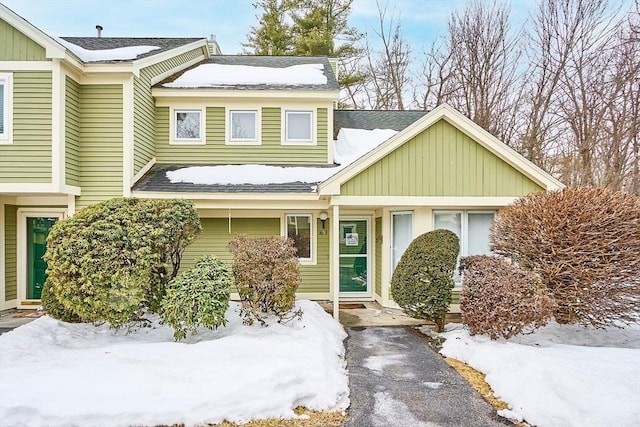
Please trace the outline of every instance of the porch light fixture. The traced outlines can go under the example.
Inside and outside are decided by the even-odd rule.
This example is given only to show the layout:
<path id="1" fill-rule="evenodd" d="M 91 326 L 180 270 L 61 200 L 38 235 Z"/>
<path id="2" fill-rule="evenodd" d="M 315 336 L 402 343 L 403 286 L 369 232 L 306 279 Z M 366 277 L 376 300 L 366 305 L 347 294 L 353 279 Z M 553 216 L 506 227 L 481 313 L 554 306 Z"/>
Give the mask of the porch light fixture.
<path id="1" fill-rule="evenodd" d="M 322 224 L 322 228 L 323 230 L 325 229 L 325 225 L 328 218 L 328 214 L 326 212 L 322 212 L 319 214 L 319 218 Z"/>

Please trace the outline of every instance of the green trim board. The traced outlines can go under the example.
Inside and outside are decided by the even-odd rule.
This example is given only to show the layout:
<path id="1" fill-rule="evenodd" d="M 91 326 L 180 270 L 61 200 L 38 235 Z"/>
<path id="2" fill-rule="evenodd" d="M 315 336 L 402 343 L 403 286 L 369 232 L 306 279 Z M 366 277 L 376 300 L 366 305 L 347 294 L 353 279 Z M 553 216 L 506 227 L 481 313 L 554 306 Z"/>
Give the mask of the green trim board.
<path id="1" fill-rule="evenodd" d="M 194 264 L 196 259 L 202 256 L 211 254 L 217 257 L 231 267 L 232 263 L 232 256 L 228 248 L 228 244 L 237 234 L 245 234 L 251 236 L 280 236 L 281 218 L 276 218 L 220 218 L 201 218 L 203 232 L 185 250 L 181 264 L 181 272 Z M 318 231 L 316 231 L 317 241 L 316 265 L 301 264 L 300 269 L 302 281 L 297 291 L 304 293 L 329 292 L 329 235 L 318 235 Z M 322 230 L 319 220 L 315 230 Z"/>
<path id="2" fill-rule="evenodd" d="M 123 90 L 122 85 L 81 85 L 80 137 L 80 176 L 82 195 L 76 198 L 76 207 L 79 209 L 93 203 L 123 195 Z"/>
<path id="3" fill-rule="evenodd" d="M 67 76 L 65 80 L 65 180 L 67 185 L 80 186 L 80 123 L 79 119 L 80 115 L 80 85 L 74 80 Z"/>
<path id="4" fill-rule="evenodd" d="M 4 279 L 5 287 L 5 301 L 8 301 L 17 299 L 17 206 L 6 204 L 4 206 L 4 228 L 3 233 L 4 239 L 4 249 L 5 275 Z"/>
<path id="5" fill-rule="evenodd" d="M 47 60 L 46 55 L 46 50 L 41 46 L 5 21 L 0 18 L 0 61 L 43 61 Z"/>
<path id="6" fill-rule="evenodd" d="M 48 71 L 21 71 L 13 73 L 13 127 L 11 144 L 0 144 L 0 183 L 51 183 L 52 175 L 52 73 Z"/>
<path id="7" fill-rule="evenodd" d="M 327 108 L 317 108 L 317 145 L 282 145 L 282 124 L 281 114 L 284 107 L 267 106 L 259 108 L 261 128 L 261 145 L 226 144 L 225 126 L 226 110 L 224 106 L 207 106 L 205 115 L 206 139 L 205 144 L 170 144 L 170 107 L 156 107 L 156 154 L 157 162 L 161 164 L 321 164 L 327 163 L 327 137 L 328 133 Z"/>
<path id="8" fill-rule="evenodd" d="M 341 185 L 340 195 L 367 196 L 521 196 L 544 189 L 464 133 L 445 120 L 441 119 L 360 173 Z"/>

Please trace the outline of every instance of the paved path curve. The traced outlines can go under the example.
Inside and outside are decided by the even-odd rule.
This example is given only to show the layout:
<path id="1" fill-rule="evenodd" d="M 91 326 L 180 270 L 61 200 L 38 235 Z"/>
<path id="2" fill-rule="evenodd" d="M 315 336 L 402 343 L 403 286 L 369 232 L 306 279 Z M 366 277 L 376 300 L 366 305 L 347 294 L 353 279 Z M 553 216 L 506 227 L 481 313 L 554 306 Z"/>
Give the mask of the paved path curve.
<path id="1" fill-rule="evenodd" d="M 480 396 L 463 378 L 429 347 L 425 340 L 407 327 L 354 327 L 346 329 L 350 337 L 346 341 L 351 404 L 344 427 L 485 427 L 503 427 L 513 425 L 495 414 L 495 409 Z"/>

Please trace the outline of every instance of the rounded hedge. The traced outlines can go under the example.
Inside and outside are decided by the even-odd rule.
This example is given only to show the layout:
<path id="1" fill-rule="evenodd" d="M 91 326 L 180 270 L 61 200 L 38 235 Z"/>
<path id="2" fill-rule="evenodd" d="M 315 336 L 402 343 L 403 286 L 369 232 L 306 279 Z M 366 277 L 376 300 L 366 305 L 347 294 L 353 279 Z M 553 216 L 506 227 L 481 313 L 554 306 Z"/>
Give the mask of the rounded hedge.
<path id="1" fill-rule="evenodd" d="M 226 325 L 225 314 L 229 306 L 230 290 L 232 279 L 231 275 L 224 263 L 213 256 L 206 256 L 201 258 L 189 269 L 181 273 L 168 284 L 167 293 L 162 302 L 161 316 L 164 322 L 173 328 L 176 341 L 186 338 L 187 333 L 195 335 L 199 326 L 211 329 Z"/>
<path id="2" fill-rule="evenodd" d="M 158 312 L 168 282 L 177 274 L 183 251 L 201 229 L 198 214 L 190 202 L 182 200 L 151 200 L 131 198 L 116 198 L 87 207 L 71 217 L 58 222 L 52 227 L 47 240 L 47 249 L 44 258 L 48 265 L 43 306 L 54 317 L 72 318 L 85 322 L 107 322 L 116 328 L 138 319 L 147 310 Z"/>
<path id="3" fill-rule="evenodd" d="M 454 286 L 453 275 L 456 266 L 459 249 L 459 240 L 454 232 L 439 229 L 423 234 L 413 240 L 402 256 L 393 274 L 391 284 L 391 294 L 393 299 L 403 310 L 407 314 L 413 317 L 430 320 L 435 323 L 439 331 L 444 329 L 444 317 L 448 311 L 451 300 L 451 290 Z"/>

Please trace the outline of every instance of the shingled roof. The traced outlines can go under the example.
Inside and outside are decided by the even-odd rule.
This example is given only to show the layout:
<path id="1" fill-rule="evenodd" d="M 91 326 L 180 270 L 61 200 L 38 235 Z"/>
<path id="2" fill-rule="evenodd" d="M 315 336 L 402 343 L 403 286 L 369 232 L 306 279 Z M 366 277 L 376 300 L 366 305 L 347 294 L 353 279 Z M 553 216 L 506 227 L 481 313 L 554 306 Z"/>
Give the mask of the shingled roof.
<path id="1" fill-rule="evenodd" d="M 408 110 L 403 111 L 393 110 L 334 110 L 334 139 L 336 139 L 341 128 L 362 129 L 368 130 L 379 129 L 390 129 L 400 131 L 404 129 L 428 113 L 428 111 Z"/>
<path id="2" fill-rule="evenodd" d="M 137 46 L 156 46 L 160 48 L 137 56 L 136 60 L 154 55 L 192 43 L 201 40 L 207 40 L 203 38 L 140 38 L 118 37 L 61 37 L 63 40 L 88 50 L 99 50 L 112 49 Z M 115 63 L 130 62 L 133 60 L 109 60 L 105 61 L 91 61 L 102 63 Z"/>
<path id="3" fill-rule="evenodd" d="M 311 193 L 316 191 L 314 183 L 304 182 L 299 182 L 263 184 L 196 184 L 181 182 L 173 183 L 167 178 L 166 173 L 172 171 L 193 166 L 203 166 L 201 165 L 164 165 L 156 164 L 138 181 L 132 189 L 134 191 L 161 192 L 169 192 L 188 193 L 193 192 L 216 193 Z M 318 167 L 331 167 L 331 165 L 323 166 L 318 164 Z"/>
<path id="4" fill-rule="evenodd" d="M 163 87 L 163 85 L 174 81 L 184 73 L 201 65 L 206 64 L 235 65 L 275 68 L 284 68 L 297 65 L 312 64 L 322 64 L 324 74 L 327 79 L 327 83 L 323 85 L 314 84 L 314 85 L 301 84 L 291 85 L 257 84 L 231 85 L 223 86 L 225 85 L 216 86 L 216 89 L 251 90 L 274 90 L 284 89 L 332 91 L 338 91 L 340 88 L 330 63 L 328 57 L 314 56 L 305 57 L 297 56 L 268 56 L 246 55 L 214 55 L 209 59 L 201 62 L 191 67 L 169 77 L 154 87 Z M 174 88 L 179 91 L 182 88 Z"/>

